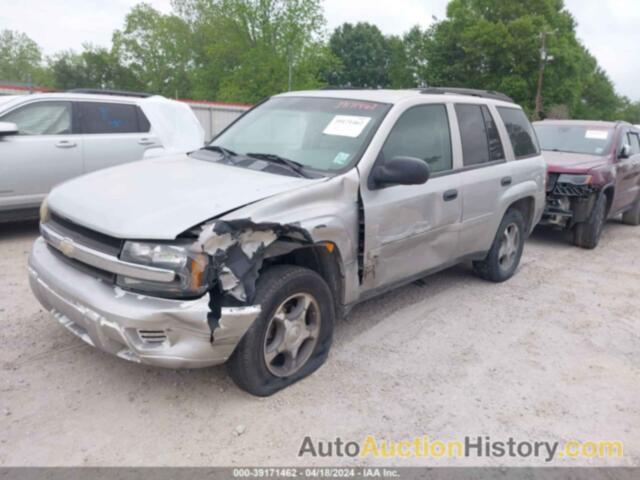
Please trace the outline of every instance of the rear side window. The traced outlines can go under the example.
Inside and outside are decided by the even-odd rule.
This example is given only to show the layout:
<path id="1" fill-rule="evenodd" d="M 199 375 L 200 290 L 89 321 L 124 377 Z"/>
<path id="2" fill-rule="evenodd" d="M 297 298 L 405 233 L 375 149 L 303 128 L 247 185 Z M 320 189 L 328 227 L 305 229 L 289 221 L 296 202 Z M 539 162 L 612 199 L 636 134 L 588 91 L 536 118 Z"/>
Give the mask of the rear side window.
<path id="1" fill-rule="evenodd" d="M 68 134 L 72 133 L 72 110 L 70 102 L 52 101 L 43 101 L 29 104 L 12 111 L 0 118 L 0 121 L 14 123 L 17 125 L 19 134 L 24 135 L 55 135 Z"/>
<path id="2" fill-rule="evenodd" d="M 471 166 L 504 159 L 504 153 L 497 129 L 494 121 L 487 107 L 483 105 L 456 104 L 455 108 L 461 136 L 463 151 L 463 162 L 464 166 Z"/>
<path id="3" fill-rule="evenodd" d="M 429 164 L 432 173 L 442 172 L 452 169 L 452 159 L 450 130 L 446 107 L 442 105 L 425 105 L 413 107 L 403 113 L 394 126 L 388 137 L 382 150 L 383 158 L 388 159 L 400 156 L 419 158 Z"/>
<path id="4" fill-rule="evenodd" d="M 533 128 L 522 110 L 516 108 L 498 107 L 497 109 L 503 121 L 508 132 L 516 159 L 525 158 L 531 156 L 538 155 L 540 151 Z"/>
<path id="5" fill-rule="evenodd" d="M 96 134 L 133 133 L 145 132 L 149 131 L 149 122 L 136 105 L 112 103 L 88 102 L 80 102 L 80 116 L 83 133 Z"/>
<path id="6" fill-rule="evenodd" d="M 638 133 L 630 132 L 628 134 L 629 142 L 631 149 L 633 155 L 640 154 L 640 141 Z"/>

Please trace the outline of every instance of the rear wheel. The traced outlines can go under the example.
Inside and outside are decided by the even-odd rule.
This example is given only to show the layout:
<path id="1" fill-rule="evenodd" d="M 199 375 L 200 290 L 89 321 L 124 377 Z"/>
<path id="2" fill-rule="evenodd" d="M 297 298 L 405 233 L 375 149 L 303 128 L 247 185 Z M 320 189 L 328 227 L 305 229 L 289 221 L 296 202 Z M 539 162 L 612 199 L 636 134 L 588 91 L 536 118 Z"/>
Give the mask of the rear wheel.
<path id="1" fill-rule="evenodd" d="M 630 210 L 624 213 L 622 217 L 623 222 L 626 224 L 635 226 L 640 225 L 640 198 Z"/>
<path id="2" fill-rule="evenodd" d="M 586 222 L 578 223 L 574 229 L 574 245 L 587 249 L 594 249 L 598 244 L 606 221 L 607 207 L 607 200 L 606 196 L 601 194 L 597 199 L 590 216 Z"/>
<path id="3" fill-rule="evenodd" d="M 268 396 L 312 373 L 326 360 L 331 344 L 335 312 L 333 299 L 329 287 L 317 273 L 305 268 L 280 264 L 270 268 L 260 275 L 256 288 L 255 304 L 261 305 L 261 313 L 239 343 L 227 364 L 229 375 L 239 387 L 252 394 L 259 396 Z"/>
<path id="4" fill-rule="evenodd" d="M 502 282 L 507 280 L 513 276 L 519 264 L 522 255 L 526 234 L 524 218 L 519 210 L 512 209 L 507 211 L 498 229 L 498 231 L 491 248 L 486 258 L 482 261 L 474 262 L 474 267 L 476 271 L 482 278 L 495 282 Z"/>

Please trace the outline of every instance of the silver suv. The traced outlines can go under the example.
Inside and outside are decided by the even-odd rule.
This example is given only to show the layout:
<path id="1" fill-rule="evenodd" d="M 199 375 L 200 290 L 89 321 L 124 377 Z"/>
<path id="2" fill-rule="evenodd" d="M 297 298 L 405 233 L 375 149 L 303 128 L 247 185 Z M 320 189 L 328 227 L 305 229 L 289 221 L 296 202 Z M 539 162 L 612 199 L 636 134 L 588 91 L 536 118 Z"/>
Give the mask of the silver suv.
<path id="1" fill-rule="evenodd" d="M 51 189 L 64 181 L 92 171 L 141 159 L 148 154 L 158 155 L 171 149 L 171 133 L 164 134 L 175 117 L 181 117 L 184 136 L 200 135 L 200 141 L 195 148 L 201 148 L 204 143 L 204 131 L 187 105 L 160 97 L 142 98 L 142 94 L 94 94 L 78 92 L 53 93 L 0 97 L 0 221 L 37 217 L 39 205 Z"/>
<path id="2" fill-rule="evenodd" d="M 545 166 L 532 128 L 521 108 L 502 94 L 468 90 L 430 89 L 397 91 L 327 90 L 289 93 L 273 97 L 247 112 L 203 149 L 190 154 L 130 164 L 77 178 L 53 190 L 41 211 L 41 237 L 35 243 L 30 259 L 30 282 L 35 295 L 55 319 L 86 342 L 127 360 L 168 367 L 203 367 L 227 362 L 231 376 L 240 387 L 256 395 L 269 395 L 315 371 L 327 358 L 335 320 L 360 301 L 469 259 L 481 277 L 497 282 L 509 279 L 518 267 L 525 239 L 541 217 L 545 200 Z"/>

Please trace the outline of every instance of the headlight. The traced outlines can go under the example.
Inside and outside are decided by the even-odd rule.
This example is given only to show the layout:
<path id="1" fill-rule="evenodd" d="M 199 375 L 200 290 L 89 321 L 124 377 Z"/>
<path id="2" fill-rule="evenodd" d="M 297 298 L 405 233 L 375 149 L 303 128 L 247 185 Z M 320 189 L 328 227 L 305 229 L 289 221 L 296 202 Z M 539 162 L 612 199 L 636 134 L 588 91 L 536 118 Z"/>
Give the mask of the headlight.
<path id="1" fill-rule="evenodd" d="M 46 223 L 50 218 L 50 213 L 48 207 L 48 197 L 45 197 L 41 204 L 39 212 L 40 219 L 40 223 Z"/>
<path id="2" fill-rule="evenodd" d="M 592 181 L 592 175 L 583 175 L 565 174 L 561 174 L 558 178 L 557 183 L 563 183 L 575 185 L 590 185 Z"/>
<path id="3" fill-rule="evenodd" d="M 123 261 L 171 270 L 177 274 L 173 282 L 156 282 L 138 279 L 120 275 L 117 278 L 117 285 L 127 289 L 164 297 L 188 298 L 204 294 L 208 290 L 210 270 L 210 259 L 208 255 L 190 251 L 191 242 L 169 244 L 128 241 L 124 244 L 120 257 Z"/>

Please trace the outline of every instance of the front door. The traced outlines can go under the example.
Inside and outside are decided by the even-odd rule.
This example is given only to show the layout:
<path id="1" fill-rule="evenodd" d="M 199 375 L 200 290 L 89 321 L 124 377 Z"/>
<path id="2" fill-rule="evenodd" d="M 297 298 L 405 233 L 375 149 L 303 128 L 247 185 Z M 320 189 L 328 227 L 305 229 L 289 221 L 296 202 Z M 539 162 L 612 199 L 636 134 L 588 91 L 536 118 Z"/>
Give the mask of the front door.
<path id="1" fill-rule="evenodd" d="M 378 189 L 369 189 L 366 179 L 362 179 L 362 200 L 364 208 L 365 233 L 363 267 L 363 288 L 368 289 L 388 286 L 448 264 L 454 259 L 458 246 L 458 240 L 462 211 L 462 201 L 458 175 L 453 173 L 453 155 L 448 110 L 444 104 L 431 104 L 411 107 L 402 114 L 391 131 L 378 158 L 379 163 L 398 156 L 419 158 L 428 163 L 431 169 L 431 178 L 423 185 L 401 185 Z"/>
<path id="2" fill-rule="evenodd" d="M 37 101 L 12 110 L 1 117 L 0 121 L 16 123 L 20 134 L 0 137 L 0 209 L 7 210 L 37 207 L 49 191 L 59 183 L 82 174 L 82 137 L 74 132 L 73 124 L 72 106 L 70 102 L 62 101 Z"/>

